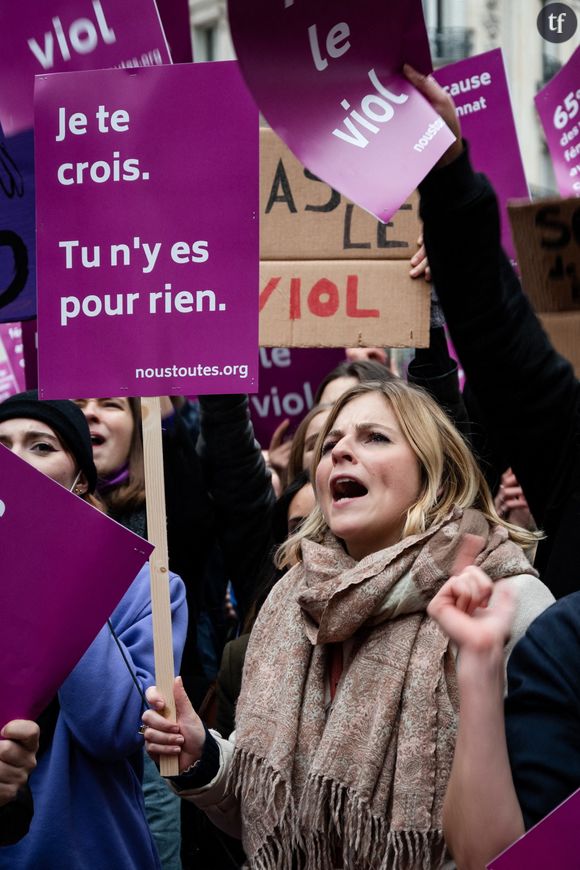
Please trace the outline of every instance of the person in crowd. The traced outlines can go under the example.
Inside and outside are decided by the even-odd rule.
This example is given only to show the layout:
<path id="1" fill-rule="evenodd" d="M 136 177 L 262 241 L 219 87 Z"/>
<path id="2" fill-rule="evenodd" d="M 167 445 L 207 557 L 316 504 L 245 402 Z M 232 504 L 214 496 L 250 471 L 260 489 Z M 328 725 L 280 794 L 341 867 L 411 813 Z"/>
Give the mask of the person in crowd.
<path id="1" fill-rule="evenodd" d="M 382 347 L 370 346 L 368 347 L 359 347 L 345 348 L 345 353 L 346 359 L 350 362 L 365 360 L 369 360 L 377 362 L 387 367 L 389 366 L 388 350 Z"/>
<path id="2" fill-rule="evenodd" d="M 186 643 L 182 663 L 182 675 L 188 689 L 197 699 L 205 686 L 197 650 L 197 616 L 201 607 L 202 568 L 206 561 L 212 528 L 212 513 L 199 461 L 187 427 L 167 397 L 162 398 L 163 427 L 163 450 L 169 558 L 169 567 L 183 579 L 186 589 L 189 618 Z M 82 411 L 89 425 L 95 465 L 98 473 L 97 490 L 110 516 L 142 537 L 147 538 L 144 459 L 139 399 L 126 397 L 76 398 L 75 403 Z M 157 770 L 145 752 L 143 784 L 147 817 L 156 842 L 163 870 L 181 870 L 180 847 L 180 805 L 161 779 Z"/>
<path id="3" fill-rule="evenodd" d="M 351 361 L 347 360 L 341 363 L 326 375 L 320 383 L 314 397 L 314 405 L 331 405 L 344 393 L 358 383 L 370 381 L 379 382 L 395 377 L 388 367 L 380 362 L 368 359 Z"/>
<path id="4" fill-rule="evenodd" d="M 450 334 L 472 392 L 478 403 L 482 422 L 497 453 L 505 460 L 501 470 L 510 467 L 522 488 L 534 520 L 546 535 L 539 543 L 535 564 L 548 588 L 558 597 L 580 590 L 580 566 L 576 550 L 576 534 L 580 524 L 580 385 L 569 362 L 556 352 L 538 320 L 501 245 L 500 222 L 496 196 L 485 176 L 475 173 L 470 164 L 468 143 L 464 143 L 451 97 L 432 79 L 407 68 L 408 79 L 422 92 L 457 136 L 456 142 L 420 186 L 424 238 L 432 275 Z"/>
<path id="5" fill-rule="evenodd" d="M 386 354 L 371 354 L 372 349 L 378 352 L 378 348 L 352 349 L 353 353 L 346 349 L 347 360 L 336 367 L 327 374 L 318 386 L 312 407 L 300 423 L 291 439 L 282 440 L 290 421 L 285 419 L 274 432 L 268 451 L 268 461 L 278 474 L 283 486 L 290 484 L 301 471 L 308 468 L 316 439 L 324 421 L 323 412 L 344 392 L 358 383 L 371 380 L 380 381 L 394 377 L 386 362 Z"/>
<path id="6" fill-rule="evenodd" d="M 199 396 L 200 433 L 197 448 L 214 517 L 216 545 L 204 570 L 204 624 L 200 625 L 200 641 L 203 629 L 205 660 L 210 662 L 207 685 L 217 678 L 228 626 L 224 626 L 224 603 L 228 581 L 233 586 L 240 623 L 244 622 L 256 596 L 262 564 L 271 544 L 271 513 L 276 500 L 269 472 L 252 427 L 248 396 L 240 394 L 220 396 Z M 232 867 L 226 856 L 223 865 L 199 820 L 201 815 L 191 803 L 182 802 L 182 852 L 184 863 L 195 868 L 203 865 L 221 870 L 221 866 Z"/>
<path id="7" fill-rule="evenodd" d="M 158 870 L 161 866 L 145 815 L 141 782 L 143 767 L 143 739 L 139 731 L 141 714 L 146 704 L 144 690 L 154 682 L 153 637 L 149 571 L 146 565 L 139 573 L 111 617 L 79 661 L 40 718 L 40 744 L 37 767 L 29 779 L 35 810 L 29 833 L 19 843 L 0 850 L 0 868 L 26 870 L 96 870 L 113 867 L 117 870 Z M 39 401 L 35 390 L 13 396 L 0 405 L 0 442 L 48 476 L 87 501 L 92 501 L 97 479 L 89 428 L 81 410 L 71 401 Z M 171 574 L 169 582 L 175 661 L 178 669 L 186 633 L 187 615 L 184 586 L 178 576 Z"/>
<path id="8" fill-rule="evenodd" d="M 395 377 L 384 361 L 374 357 L 363 354 L 350 357 L 326 375 L 318 386 L 314 404 L 298 426 L 292 440 L 288 464 L 287 483 L 291 484 L 302 471 L 309 471 L 317 438 L 327 418 L 332 404 L 345 392 L 357 383 L 370 381 L 379 382 Z"/>
<path id="9" fill-rule="evenodd" d="M 288 466 L 288 484 L 290 484 L 305 471 L 309 471 L 317 438 L 331 409 L 331 405 L 314 405 L 302 420 L 296 429 L 292 442 Z"/>
<path id="10" fill-rule="evenodd" d="M 288 485 L 285 495 L 285 500 L 282 500 L 282 504 L 287 500 L 287 529 L 286 536 L 296 533 L 314 509 L 315 505 L 315 496 L 314 489 L 310 480 L 310 475 L 309 470 L 303 470 L 301 474 L 295 479 L 293 490 Z M 277 535 L 275 530 L 274 535 L 276 540 L 283 540 L 281 530 Z M 274 530 L 277 525 L 274 523 Z"/>
<path id="11" fill-rule="evenodd" d="M 530 512 L 524 493 L 511 468 L 502 474 L 499 488 L 494 500 L 499 515 L 507 519 L 510 523 L 530 529 L 536 528 L 536 524 Z"/>
<path id="12" fill-rule="evenodd" d="M 289 418 L 285 418 L 276 428 L 271 437 L 269 445 L 264 457 L 269 468 L 272 473 L 272 483 L 277 499 L 288 482 L 287 479 L 288 467 L 293 438 L 288 432 L 290 426 L 290 422 Z"/>
<path id="13" fill-rule="evenodd" d="M 195 632 L 196 615 L 200 608 L 201 567 L 206 563 L 213 532 L 213 513 L 200 462 L 185 423 L 165 396 L 162 400 L 164 474 L 170 568 L 181 576 L 186 585 L 191 618 L 189 633 Z M 97 490 L 110 516 L 142 537 L 147 537 L 144 460 L 139 399 L 124 397 L 84 398 L 74 400 L 86 417 L 91 435 L 95 465 L 98 473 Z M 195 660 L 195 636 L 187 640 L 184 680 L 189 690 L 195 692 L 194 682 L 198 674 L 193 667 Z"/>
<path id="14" fill-rule="evenodd" d="M 432 290 L 429 344 L 427 348 L 417 348 L 408 368 L 407 375 L 408 381 L 424 388 L 448 414 L 460 431 L 469 441 L 483 468 L 489 483 L 495 483 L 495 476 L 487 470 L 489 447 L 477 428 L 473 426 L 472 417 L 479 419 L 475 408 L 466 408 L 460 389 L 457 363 L 450 356 L 444 328 L 444 319 L 434 290 Z M 347 350 L 347 361 L 340 364 L 323 379 L 316 392 L 314 407 L 334 402 L 345 391 L 359 382 L 388 380 L 397 376 L 376 356 L 354 355 Z M 419 240 L 420 246 L 409 272 L 413 278 L 430 280 L 431 274 L 426 258 L 422 235 Z M 293 449 L 289 469 L 297 459 Z"/>
<path id="15" fill-rule="evenodd" d="M 580 788 L 580 675 L 577 667 L 580 654 L 580 592 L 568 595 L 539 615 L 516 646 L 508 662 L 508 696 L 504 704 L 504 648 L 512 633 L 514 602 L 509 590 L 501 590 L 494 607 L 487 607 L 493 587 L 489 578 L 476 566 L 468 566 L 457 576 L 448 581 L 431 603 L 428 611 L 458 648 L 458 677 L 460 704 L 458 740 L 443 815 L 445 835 L 458 867 L 468 870 L 485 870 L 488 862 Z"/>
<path id="16" fill-rule="evenodd" d="M 223 556 L 224 576 L 232 583 L 240 616 L 243 621 L 255 597 L 258 572 L 269 546 L 271 533 L 270 522 L 271 512 L 276 500 L 271 481 L 260 447 L 254 436 L 247 394 L 221 396 L 200 396 L 200 437 L 197 448 L 215 515 L 216 536 Z M 226 586 L 220 599 L 223 603 Z"/>
<path id="17" fill-rule="evenodd" d="M 302 471 L 286 488 L 277 501 L 272 512 L 272 546 L 261 575 L 261 580 L 254 604 L 243 627 L 243 633 L 237 638 L 227 643 L 224 649 L 216 686 L 216 712 L 215 727 L 222 736 L 228 737 L 235 728 L 235 707 L 240 693 L 243 667 L 251 629 L 263 604 L 274 586 L 284 574 L 286 570 L 277 568 L 273 560 L 277 549 L 290 535 L 295 533 L 314 509 L 315 497 L 308 471 Z"/>
<path id="18" fill-rule="evenodd" d="M 0 731 L 0 846 L 12 845 L 27 834 L 33 814 L 33 806 L 31 794 L 27 784 L 29 776 L 36 766 L 36 755 L 39 744 L 39 726 L 35 722 L 28 720 L 11 720 Z"/>
<path id="19" fill-rule="evenodd" d="M 472 169 L 451 98 L 432 79 L 407 68 L 407 74 L 457 135 L 457 141 L 443 162 L 420 186 L 426 246 L 438 293 L 455 346 L 492 438 L 519 480 L 535 519 L 547 531 L 536 560 L 545 582 L 560 600 L 540 616 L 515 648 L 508 662 L 508 692 L 504 707 L 503 649 L 512 629 L 513 601 L 505 591 L 494 607 L 488 607 L 489 582 L 475 567 L 449 582 L 431 604 L 430 612 L 459 648 L 460 728 L 444 815 L 446 835 L 459 867 L 480 868 L 580 787 L 580 685 L 578 677 L 580 614 L 580 578 L 575 543 L 580 516 L 580 386 L 569 363 L 555 351 L 534 313 L 501 246 L 497 199 L 488 181 Z M 504 483 L 501 510 L 508 506 Z"/>
<path id="20" fill-rule="evenodd" d="M 225 644 L 214 692 L 209 692 L 199 714 L 224 737 L 228 737 L 234 729 L 235 708 L 240 692 L 244 662 L 251 630 L 260 609 L 274 585 L 286 571 L 276 568 L 273 559 L 277 548 L 304 520 L 314 507 L 314 495 L 308 472 L 303 472 L 284 490 L 271 511 L 271 538 L 270 547 L 258 576 L 255 599 L 241 627 L 242 633 Z M 204 814 L 190 803 L 183 802 L 193 812 L 193 818 L 198 830 L 197 841 L 203 843 L 197 857 L 218 870 L 244 866 L 245 857 L 239 841 L 228 836 L 211 824 Z"/>
<path id="21" fill-rule="evenodd" d="M 475 534 L 480 540 L 478 564 L 494 580 L 508 578 L 509 588 L 521 590 L 513 633 L 514 643 L 532 620 L 554 599 L 536 576 L 520 548 L 536 536 L 498 518 L 489 490 L 465 443 L 442 409 L 422 390 L 395 379 L 377 385 L 361 383 L 339 398 L 322 430 L 313 463 L 317 507 L 280 550 L 278 562 L 282 568 L 297 562 L 275 586 L 251 631 L 236 718 L 235 742 L 207 732 L 177 681 L 175 688 L 178 725 L 168 725 L 162 714 L 165 703 L 156 687 L 149 690 L 150 709 L 144 713 L 146 748 L 153 756 L 178 755 L 181 775 L 173 781 L 180 793 L 197 803 L 222 829 L 241 835 L 249 867 L 441 867 L 446 851 L 442 830 L 442 807 L 454 750 L 457 719 L 453 702 L 456 691 L 454 653 L 444 635 L 426 615 L 426 606 L 455 571 L 464 537 Z"/>
<path id="22" fill-rule="evenodd" d="M 262 450 L 262 455 L 267 468 L 270 473 L 271 485 L 277 499 L 280 495 L 283 488 L 282 483 L 282 479 L 285 475 L 286 471 L 286 467 L 281 466 L 274 460 L 275 464 L 272 463 L 269 450 Z M 291 444 L 291 441 L 285 443 Z"/>

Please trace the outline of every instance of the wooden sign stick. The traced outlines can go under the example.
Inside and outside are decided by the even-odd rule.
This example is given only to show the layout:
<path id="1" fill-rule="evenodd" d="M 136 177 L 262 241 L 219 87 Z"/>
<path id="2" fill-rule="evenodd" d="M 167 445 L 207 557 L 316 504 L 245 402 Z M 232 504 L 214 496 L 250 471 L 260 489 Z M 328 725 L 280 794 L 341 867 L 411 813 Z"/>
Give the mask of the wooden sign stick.
<path id="1" fill-rule="evenodd" d="M 156 547 L 150 558 L 150 567 L 155 670 L 156 684 L 166 701 L 165 717 L 176 722 L 176 710 L 173 696 L 174 666 L 169 582 L 168 555 L 162 445 L 160 401 L 158 397 L 141 398 L 148 539 Z M 170 776 L 179 774 L 179 761 L 177 757 L 160 756 L 160 772 L 162 776 Z"/>

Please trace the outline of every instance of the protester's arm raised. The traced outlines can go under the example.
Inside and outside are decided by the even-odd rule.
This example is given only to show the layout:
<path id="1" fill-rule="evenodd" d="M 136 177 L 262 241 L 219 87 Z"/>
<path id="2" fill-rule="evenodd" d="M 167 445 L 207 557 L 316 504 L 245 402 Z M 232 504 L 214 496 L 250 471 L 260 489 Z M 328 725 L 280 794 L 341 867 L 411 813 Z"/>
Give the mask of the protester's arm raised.
<path id="1" fill-rule="evenodd" d="M 513 468 L 537 522 L 542 528 L 548 503 L 562 503 L 573 479 L 569 463 L 577 455 L 573 442 L 577 429 L 578 385 L 570 364 L 556 353 L 534 313 L 500 244 L 500 220 L 496 197 L 486 178 L 472 171 L 467 151 L 459 151 L 456 142 L 420 185 L 424 238 L 434 284 L 465 373 L 482 411 L 483 423 Z M 407 71 L 409 78 L 456 133 L 460 131 L 451 99 L 434 79 Z"/>
<path id="2" fill-rule="evenodd" d="M 513 783 L 506 744 L 503 709 L 505 656 L 504 647 L 510 633 L 515 607 L 513 595 L 500 581 L 494 585 L 482 570 L 470 564 L 455 577 L 450 578 L 430 603 L 428 613 L 458 647 L 458 679 L 460 698 L 459 726 L 452 770 L 444 806 L 443 821 L 446 841 L 460 870 L 484 870 L 486 863 L 525 832 L 523 820 Z M 488 607 L 493 592 L 493 605 Z"/>
<path id="3" fill-rule="evenodd" d="M 209 491 L 216 511 L 216 522 L 227 574 L 231 581 L 243 616 L 247 613 L 256 593 L 256 578 L 265 554 L 271 544 L 270 512 L 275 502 L 270 473 L 267 469 L 259 446 L 255 440 L 250 414 L 248 397 L 244 395 L 200 396 L 201 427 L 198 451 L 202 459 Z"/>
<path id="4" fill-rule="evenodd" d="M 435 165 L 435 169 L 441 168 L 455 161 L 464 149 L 462 140 L 460 124 L 452 98 L 444 89 L 439 86 L 433 76 L 422 74 L 409 65 L 405 63 L 404 72 L 411 84 L 425 96 L 455 136 L 456 140 L 441 157 Z"/>

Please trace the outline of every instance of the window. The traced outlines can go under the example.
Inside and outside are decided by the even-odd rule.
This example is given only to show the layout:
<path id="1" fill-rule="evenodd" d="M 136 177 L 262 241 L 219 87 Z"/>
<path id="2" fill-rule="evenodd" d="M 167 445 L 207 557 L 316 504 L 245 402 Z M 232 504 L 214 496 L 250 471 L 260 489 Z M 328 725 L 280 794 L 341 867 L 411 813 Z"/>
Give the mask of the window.
<path id="1" fill-rule="evenodd" d="M 194 61 L 211 61 L 216 60 L 217 38 L 217 21 L 212 23 L 194 27 L 193 35 L 194 39 Z"/>

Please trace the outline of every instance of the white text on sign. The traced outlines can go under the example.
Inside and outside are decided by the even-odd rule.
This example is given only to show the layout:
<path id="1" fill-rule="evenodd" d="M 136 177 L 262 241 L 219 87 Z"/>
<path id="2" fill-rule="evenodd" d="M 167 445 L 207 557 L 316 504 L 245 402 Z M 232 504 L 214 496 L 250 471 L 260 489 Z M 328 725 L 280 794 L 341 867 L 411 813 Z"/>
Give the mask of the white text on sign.
<path id="1" fill-rule="evenodd" d="M 379 80 L 374 68 L 368 70 L 368 76 L 375 91 L 364 96 L 360 104 L 360 110 L 352 109 L 342 122 L 347 131 L 337 128 L 332 131 L 332 135 L 356 147 L 366 148 L 370 141 L 361 129 L 361 127 L 375 135 L 379 133 L 382 125 L 390 121 L 395 115 L 395 107 L 408 101 L 408 96 L 404 94 L 395 94 L 384 86 Z M 346 22 L 340 22 L 333 26 L 327 35 L 326 42 L 326 52 L 329 57 L 336 59 L 344 55 L 351 47 L 349 39 L 350 29 Z M 328 66 L 328 59 L 322 55 L 316 25 L 312 25 L 307 29 L 311 53 L 317 72 L 323 72 Z M 347 111 L 351 109 L 351 105 L 347 99 L 343 99 L 340 106 Z"/>
<path id="2" fill-rule="evenodd" d="M 100 37 L 105 44 L 111 44 L 117 41 L 114 32 L 107 23 L 100 0 L 93 0 L 92 4 L 96 25 L 90 18 L 78 18 L 71 23 L 67 34 L 59 16 L 52 17 L 53 34 L 50 30 L 44 34 L 44 47 L 41 48 L 37 39 L 33 38 L 28 39 L 29 48 L 44 70 L 49 70 L 53 68 L 55 60 L 55 38 L 63 60 L 68 62 L 71 58 L 71 51 L 83 55 L 91 53 L 97 46 Z"/>
<path id="3" fill-rule="evenodd" d="M 141 170 L 139 159 L 133 157 L 121 159 L 120 151 L 114 150 L 111 158 L 91 162 L 87 161 L 64 162 L 59 165 L 57 171 L 57 179 L 62 186 L 82 184 L 86 181 L 102 184 L 110 181 L 117 182 L 126 181 L 149 180 L 150 172 Z M 104 105 L 100 105 L 95 113 L 97 124 L 97 130 L 100 134 L 117 133 L 124 133 L 129 130 L 130 116 L 125 109 L 108 110 Z M 58 107 L 58 131 L 54 141 L 61 143 L 66 141 L 67 135 L 80 136 L 86 134 L 89 121 L 87 115 L 82 112 L 73 112 L 67 117 L 66 107 Z"/>

